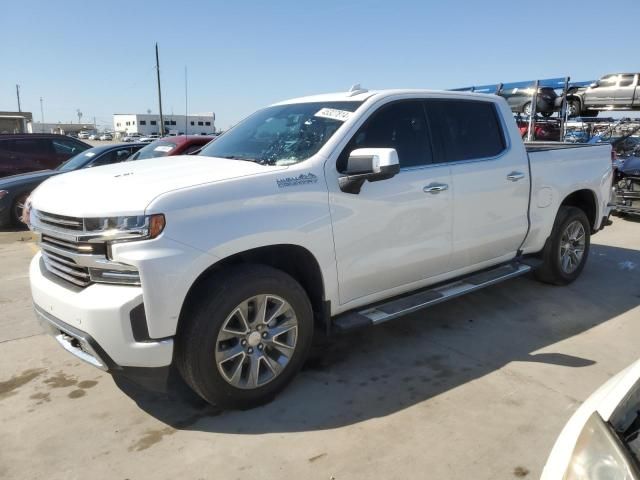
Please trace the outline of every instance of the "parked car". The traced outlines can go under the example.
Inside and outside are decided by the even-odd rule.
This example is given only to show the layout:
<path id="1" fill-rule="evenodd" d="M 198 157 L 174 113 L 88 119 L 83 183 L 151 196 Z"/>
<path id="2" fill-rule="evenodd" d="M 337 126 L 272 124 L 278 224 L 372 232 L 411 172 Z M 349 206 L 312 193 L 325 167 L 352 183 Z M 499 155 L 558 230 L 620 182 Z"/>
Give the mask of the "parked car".
<path id="1" fill-rule="evenodd" d="M 130 158 L 130 161 L 148 159 L 158 157 L 167 156 L 184 155 L 191 154 L 199 150 L 205 145 L 212 141 L 211 137 L 195 136 L 186 136 L 175 136 L 158 139 L 148 144 Z"/>
<path id="2" fill-rule="evenodd" d="M 597 116 L 599 110 L 640 110 L 640 98 L 639 81 L 640 73 L 622 73 L 620 74 L 607 74 L 587 87 L 578 87 L 570 89 L 567 96 L 569 116 Z"/>
<path id="3" fill-rule="evenodd" d="M 588 258 L 591 234 L 607 225 L 612 178 L 611 145 L 524 145 L 507 102 L 496 95 L 410 90 L 358 91 L 291 100 L 260 110 L 203 148 L 200 154 L 126 163 L 49 179 L 36 189 L 25 207 L 33 229 L 42 234 L 41 250 L 30 263 L 31 290 L 37 316 L 68 352 L 106 371 L 148 382 L 166 377 L 173 366 L 202 398 L 223 408 L 244 408 L 268 402 L 292 380 L 310 350 L 315 328 L 329 334 L 375 325 L 531 271 L 543 282 L 564 286 L 579 277 Z"/>
<path id="4" fill-rule="evenodd" d="M 47 169 L 53 169 L 71 157 L 90 148 L 88 144 L 64 135 L 50 134 L 0 134 L 0 177 Z"/>
<path id="5" fill-rule="evenodd" d="M 125 135 L 122 141 L 127 142 L 137 142 L 142 136 L 141 134 L 137 133 L 132 133 Z"/>
<path id="6" fill-rule="evenodd" d="M 79 169 L 107 165 L 123 161 L 142 148 L 142 144 L 122 144 L 118 145 L 101 146 L 88 149 L 76 155 L 54 169 L 44 170 L 11 176 L 0 179 L 0 229 L 11 225 L 18 226 L 22 224 L 22 212 L 26 199 L 35 188 L 48 178 Z"/>
<path id="7" fill-rule="evenodd" d="M 140 137 L 138 141 L 142 143 L 150 143 L 155 140 L 156 140 L 161 137 L 157 134 L 151 134 L 149 135 Z"/>
<path id="8" fill-rule="evenodd" d="M 109 141 L 113 140 L 113 135 L 110 133 L 102 133 L 104 134 L 100 135 L 99 140 L 104 141 Z"/>
<path id="9" fill-rule="evenodd" d="M 506 99 L 513 112 L 531 116 L 532 97 L 535 90 L 532 86 L 529 88 L 515 88 L 498 91 L 498 95 Z M 552 87 L 539 87 L 538 92 L 536 112 L 545 117 L 551 116 L 553 112 L 558 110 L 561 105 L 560 98 Z"/>
<path id="10" fill-rule="evenodd" d="M 78 138 L 81 139 L 89 139 L 90 133 L 85 131 L 82 131 L 78 133 Z"/>
<path id="11" fill-rule="evenodd" d="M 615 176 L 615 208 L 618 213 L 627 214 L 640 215 L 640 155 L 635 154 L 626 158 L 621 158 L 617 161 Z"/>
<path id="12" fill-rule="evenodd" d="M 571 417 L 556 440 L 542 473 L 541 480 L 576 480 L 609 479 L 632 480 L 640 478 L 640 465 L 637 461 L 640 457 L 640 361 L 637 361 L 610 379 L 588 398 Z"/>
<path id="13" fill-rule="evenodd" d="M 99 140 L 99 134 L 93 133 L 89 135 L 88 139 L 91 140 Z"/>
<path id="14" fill-rule="evenodd" d="M 534 140 L 539 141 L 559 141 L 561 136 L 561 130 L 559 124 L 556 123 L 552 123 L 548 122 L 534 122 Z M 529 122 L 523 121 L 518 121 L 517 123 L 522 139 L 527 139 L 529 127 Z"/>

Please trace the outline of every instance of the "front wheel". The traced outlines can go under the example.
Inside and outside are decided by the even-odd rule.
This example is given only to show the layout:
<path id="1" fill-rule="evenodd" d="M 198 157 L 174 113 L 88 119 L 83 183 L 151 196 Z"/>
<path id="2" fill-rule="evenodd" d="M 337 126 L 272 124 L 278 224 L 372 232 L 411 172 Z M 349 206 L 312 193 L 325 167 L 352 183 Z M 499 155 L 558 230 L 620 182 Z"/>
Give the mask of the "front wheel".
<path id="1" fill-rule="evenodd" d="M 559 210 L 550 236 L 542 253 L 543 264 L 535 271 L 535 275 L 538 280 L 556 285 L 566 285 L 576 280 L 582 271 L 588 257 L 590 246 L 590 225 L 586 214 L 580 209 L 575 207 L 563 206 Z"/>
<path id="2" fill-rule="evenodd" d="M 24 227 L 25 225 L 23 218 L 23 212 L 26 201 L 30 193 L 24 193 L 17 196 L 13 203 L 11 215 L 13 224 L 18 227 Z"/>
<path id="3" fill-rule="evenodd" d="M 313 317 L 311 305 L 305 291 L 292 277 L 281 271 L 262 265 L 244 265 L 230 268 L 211 277 L 199 291 L 198 297 L 188 310 L 188 315 L 177 339 L 177 366 L 187 384 L 210 404 L 225 408 L 248 408 L 267 403 L 291 381 L 302 365 L 310 349 L 313 331 Z"/>

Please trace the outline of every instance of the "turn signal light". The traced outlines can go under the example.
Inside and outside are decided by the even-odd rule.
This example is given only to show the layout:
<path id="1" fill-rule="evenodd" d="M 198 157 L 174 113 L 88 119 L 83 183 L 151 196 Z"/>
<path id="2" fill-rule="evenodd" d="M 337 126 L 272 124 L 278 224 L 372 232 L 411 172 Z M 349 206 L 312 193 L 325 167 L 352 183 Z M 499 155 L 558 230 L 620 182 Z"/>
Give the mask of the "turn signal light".
<path id="1" fill-rule="evenodd" d="M 160 233 L 164 230 L 165 226 L 165 218 L 163 214 L 154 214 L 149 217 L 149 238 L 153 239 L 160 235 Z"/>

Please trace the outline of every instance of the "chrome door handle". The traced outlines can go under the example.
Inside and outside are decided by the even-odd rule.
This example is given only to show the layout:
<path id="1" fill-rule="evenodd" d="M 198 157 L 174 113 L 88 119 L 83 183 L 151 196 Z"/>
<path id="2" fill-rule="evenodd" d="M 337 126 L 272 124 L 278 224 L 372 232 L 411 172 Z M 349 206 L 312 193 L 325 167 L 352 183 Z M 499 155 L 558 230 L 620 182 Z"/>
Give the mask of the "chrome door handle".
<path id="1" fill-rule="evenodd" d="M 507 175 L 507 179 L 510 181 L 515 182 L 525 178 L 525 174 L 521 172 L 518 172 L 514 171 Z"/>
<path id="2" fill-rule="evenodd" d="M 447 184 L 437 183 L 431 183 L 423 188 L 423 192 L 427 193 L 436 194 L 442 191 L 444 191 L 448 189 L 448 185 Z"/>

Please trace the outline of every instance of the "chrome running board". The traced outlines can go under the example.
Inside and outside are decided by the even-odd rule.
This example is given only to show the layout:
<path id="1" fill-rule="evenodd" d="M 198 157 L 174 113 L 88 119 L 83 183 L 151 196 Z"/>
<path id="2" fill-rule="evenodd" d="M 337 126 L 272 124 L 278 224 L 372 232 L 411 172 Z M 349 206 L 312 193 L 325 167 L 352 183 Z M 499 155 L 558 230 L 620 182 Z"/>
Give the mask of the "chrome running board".
<path id="1" fill-rule="evenodd" d="M 480 289 L 496 284 L 505 280 L 526 274 L 532 270 L 532 266 L 527 264 L 514 262 L 487 270 L 444 284 L 416 292 L 412 292 L 404 296 L 398 297 L 386 302 L 377 304 L 362 310 L 346 312 L 334 318 L 333 325 L 337 331 L 345 331 L 366 326 L 379 324 L 443 302 Z"/>

